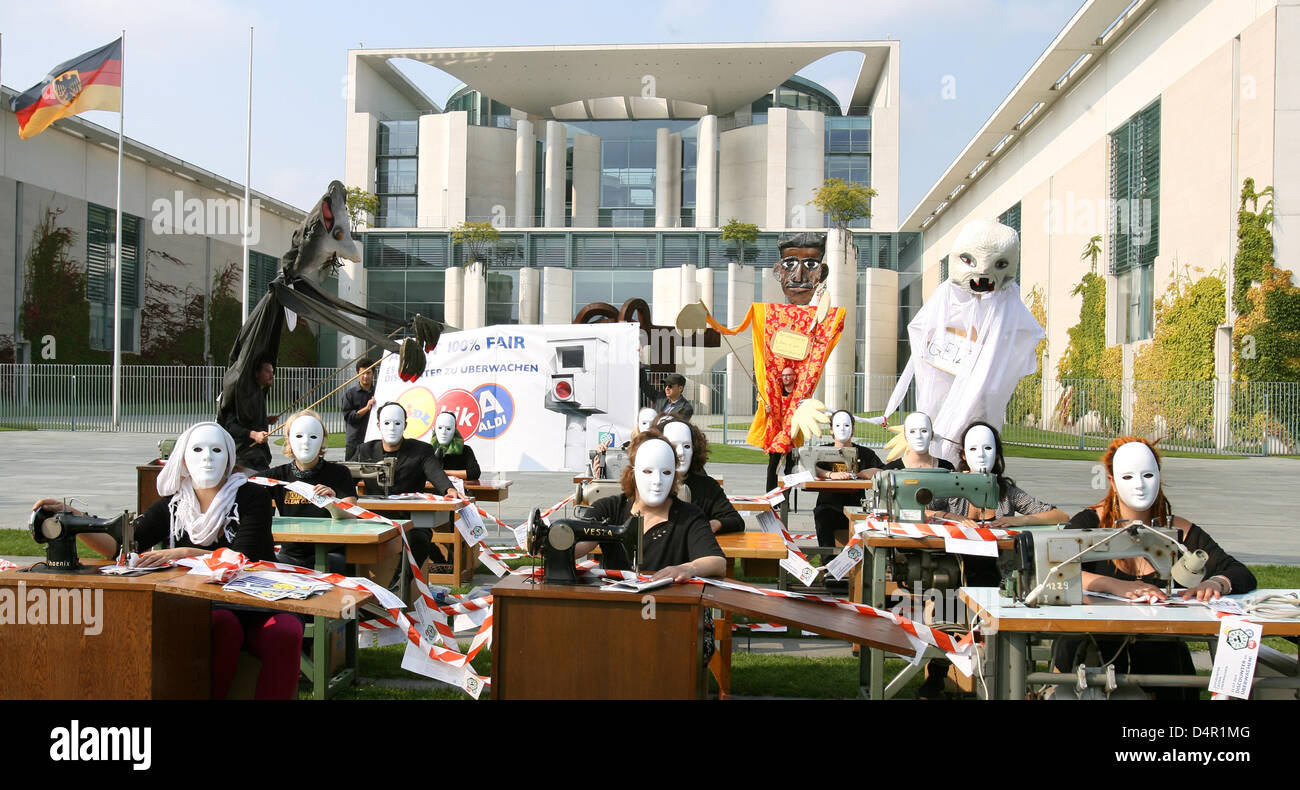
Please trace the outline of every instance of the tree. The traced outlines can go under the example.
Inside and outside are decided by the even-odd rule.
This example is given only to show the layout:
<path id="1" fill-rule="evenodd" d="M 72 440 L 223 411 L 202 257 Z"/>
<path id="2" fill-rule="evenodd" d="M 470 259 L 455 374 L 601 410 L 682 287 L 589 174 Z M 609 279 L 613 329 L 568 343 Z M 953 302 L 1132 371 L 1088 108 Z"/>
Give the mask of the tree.
<path id="1" fill-rule="evenodd" d="M 471 262 L 485 262 L 501 237 L 500 233 L 491 223 L 481 222 L 463 222 L 452 229 L 452 239 L 455 244 L 466 245 L 469 249 Z"/>
<path id="2" fill-rule="evenodd" d="M 744 263 L 745 258 L 745 246 L 757 241 L 759 234 L 759 227 L 753 224 L 740 222 L 737 218 L 732 217 L 721 230 L 720 238 L 724 241 L 736 242 L 738 246 L 737 262 Z"/>
<path id="3" fill-rule="evenodd" d="M 379 201 L 376 195 L 359 187 L 348 187 L 346 191 L 345 204 L 352 228 L 357 228 L 360 220 L 364 220 L 367 226 L 377 213 L 379 206 Z"/>
<path id="4" fill-rule="evenodd" d="M 1090 263 L 1090 270 L 1093 275 L 1096 275 L 1097 265 L 1101 252 L 1100 244 L 1102 240 L 1102 235 L 1095 235 L 1090 238 L 1081 255 L 1079 260 L 1088 260 Z"/>
<path id="5" fill-rule="evenodd" d="M 878 194 L 876 190 L 859 184 L 847 182 L 838 178 L 829 178 L 815 192 L 811 203 L 829 217 L 831 226 L 841 231 L 846 230 L 851 222 L 857 219 L 871 217 L 870 206 L 871 199 Z"/>
<path id="6" fill-rule="evenodd" d="M 25 287 L 20 319 L 22 335 L 36 348 L 46 334 L 55 337 L 58 356 L 51 362 L 80 364 L 109 362 L 109 353 L 90 349 L 90 305 L 86 298 L 87 275 L 79 263 L 69 256 L 78 234 L 69 228 L 59 226 L 58 219 L 63 210 L 47 208 L 43 220 L 34 230 L 25 265 Z"/>
<path id="7" fill-rule="evenodd" d="M 1273 256 L 1274 240 L 1270 228 L 1274 219 L 1272 186 L 1256 192 L 1253 178 L 1244 180 L 1238 217 L 1238 250 L 1235 260 L 1232 300 L 1237 316 L 1233 329 L 1234 375 L 1240 381 L 1300 381 L 1300 355 L 1295 352 L 1300 345 L 1300 288 L 1291 284 L 1291 271 L 1277 267 Z M 1267 198 L 1262 210 L 1258 205 L 1259 198 Z"/>

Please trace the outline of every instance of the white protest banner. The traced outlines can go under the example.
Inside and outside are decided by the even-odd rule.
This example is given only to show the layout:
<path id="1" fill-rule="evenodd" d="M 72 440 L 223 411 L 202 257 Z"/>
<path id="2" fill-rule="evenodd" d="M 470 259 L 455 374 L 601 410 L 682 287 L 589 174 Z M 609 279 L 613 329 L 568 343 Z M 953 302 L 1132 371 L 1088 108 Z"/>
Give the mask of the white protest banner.
<path id="1" fill-rule="evenodd" d="M 427 354 L 427 370 L 414 382 L 404 382 L 397 376 L 397 357 L 389 354 L 381 363 L 376 380 L 376 403 L 395 401 L 407 409 L 406 437 L 431 442 L 435 417 L 445 411 L 456 415 L 459 435 L 473 448 L 482 469 L 496 471 L 538 470 L 579 472 L 588 466 L 588 452 L 604 441 L 617 444 L 630 438 L 639 399 L 640 334 L 637 325 L 626 323 L 587 324 L 505 325 L 443 334 L 435 350 Z M 366 439 L 378 439 L 377 424 L 372 419 Z"/>

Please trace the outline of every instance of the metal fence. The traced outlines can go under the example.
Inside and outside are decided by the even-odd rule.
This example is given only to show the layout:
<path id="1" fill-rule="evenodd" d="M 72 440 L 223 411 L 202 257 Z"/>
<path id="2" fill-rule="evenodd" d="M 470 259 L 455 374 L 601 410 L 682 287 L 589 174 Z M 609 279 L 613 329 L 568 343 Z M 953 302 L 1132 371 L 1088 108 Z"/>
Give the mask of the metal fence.
<path id="1" fill-rule="evenodd" d="M 1217 452 L 1272 455 L 1300 453 L 1300 382 L 1235 382 L 1108 380 L 1059 380 L 1028 377 L 1021 381 L 1008 406 L 1003 437 L 1009 442 L 1055 448 L 1101 449 L 1116 435 L 1131 434 L 1161 439 L 1162 447 L 1193 452 Z M 61 430 L 112 430 L 110 365 L 0 364 L 0 427 Z M 121 430 L 175 435 L 196 421 L 214 418 L 224 368 L 213 366 L 130 366 L 122 366 Z M 684 395 L 692 401 L 697 420 L 714 438 L 733 443 L 741 441 L 754 412 L 754 390 L 746 375 L 738 376 L 733 388 L 725 371 L 716 371 L 705 377 L 689 377 Z M 279 367 L 268 397 L 269 414 L 316 401 L 351 376 L 352 369 Z M 880 413 L 897 381 L 897 376 L 846 375 L 824 377 L 818 393 L 825 399 L 861 414 Z M 331 432 L 344 429 L 337 393 L 317 407 Z M 661 394 L 664 374 L 648 374 L 650 388 Z M 859 426 L 859 433 L 870 440 L 885 436 L 871 426 Z M 902 405 L 904 411 L 914 408 L 911 392 Z"/>
<path id="2" fill-rule="evenodd" d="M 0 364 L 0 427 L 56 430 L 113 431 L 111 406 L 112 370 L 110 365 L 26 364 Z M 217 366 L 175 366 L 123 365 L 121 375 L 120 430 L 176 435 L 195 422 L 215 419 L 224 368 Z M 338 373 L 329 368 L 277 367 L 274 383 L 268 394 L 267 413 L 276 415 L 316 388 L 299 406 L 311 403 L 351 376 L 351 367 Z M 339 393 L 317 407 L 329 431 L 343 431 L 342 414 L 338 407 Z"/>

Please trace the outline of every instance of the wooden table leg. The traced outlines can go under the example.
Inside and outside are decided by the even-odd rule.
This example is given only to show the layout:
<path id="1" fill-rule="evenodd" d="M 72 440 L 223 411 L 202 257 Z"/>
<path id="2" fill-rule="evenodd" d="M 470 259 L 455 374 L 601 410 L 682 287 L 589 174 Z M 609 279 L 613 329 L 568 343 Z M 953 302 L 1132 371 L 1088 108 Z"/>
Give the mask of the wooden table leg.
<path id="1" fill-rule="evenodd" d="M 716 653 L 710 660 L 710 668 L 719 686 L 719 700 L 730 699 L 732 632 L 732 620 L 729 612 L 719 610 L 720 616 L 714 619 L 715 629 L 719 632 L 715 635 Z M 735 558 L 726 558 L 726 578 L 734 578 L 735 566 Z"/>

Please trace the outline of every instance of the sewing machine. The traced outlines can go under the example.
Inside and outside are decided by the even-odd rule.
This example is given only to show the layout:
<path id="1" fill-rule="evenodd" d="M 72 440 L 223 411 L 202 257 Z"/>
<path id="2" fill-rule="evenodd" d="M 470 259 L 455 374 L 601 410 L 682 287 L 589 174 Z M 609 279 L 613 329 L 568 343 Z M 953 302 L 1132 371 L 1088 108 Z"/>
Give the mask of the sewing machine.
<path id="1" fill-rule="evenodd" d="M 601 457 L 600 474 L 597 479 L 619 481 L 622 471 L 629 463 L 626 450 L 621 448 L 609 447 L 603 454 L 597 451 L 590 451 L 590 457 L 594 459 L 599 456 Z"/>
<path id="2" fill-rule="evenodd" d="M 978 507 L 992 509 L 998 506 L 999 494 L 996 476 L 986 473 L 958 473 L 941 469 L 920 468 L 916 469 L 882 470 L 873 477 L 872 510 L 884 512 L 891 521 L 924 521 L 926 507 L 937 498 L 961 497 Z"/>
<path id="3" fill-rule="evenodd" d="M 33 567 L 31 571 L 50 573 L 95 573 L 99 570 L 94 567 L 87 568 L 80 563 L 76 549 L 76 535 L 90 533 L 102 533 L 114 538 L 118 546 L 115 556 L 125 549 L 129 554 L 136 550 L 134 536 L 136 518 L 128 510 L 111 519 L 65 511 L 59 512 L 38 508 L 33 511 L 28 524 L 34 541 L 46 545 L 46 561 Z"/>
<path id="4" fill-rule="evenodd" d="M 387 496 L 394 481 L 396 458 L 389 457 L 376 461 L 367 461 L 363 462 L 355 461 L 341 462 L 348 469 L 353 479 L 367 481 L 367 489 L 369 493 L 377 494 L 382 488 L 383 496 Z"/>
<path id="5" fill-rule="evenodd" d="M 579 483 L 576 487 L 574 502 L 574 506 L 590 506 L 600 499 L 611 496 L 616 496 L 622 493 L 621 481 L 617 478 L 611 479 L 602 478 Z M 691 503 L 691 493 L 689 487 L 683 483 L 679 486 L 675 496 L 679 501 Z"/>
<path id="6" fill-rule="evenodd" d="M 1083 600 L 1082 563 L 1096 561 L 1145 557 L 1159 576 L 1170 580 L 1166 593 L 1172 593 L 1173 583 L 1189 588 L 1200 582 L 1208 556 L 1202 551 L 1186 552 L 1179 542 L 1177 530 L 1134 523 L 1117 529 L 1085 529 L 1054 532 L 1020 532 L 1015 536 L 1013 550 L 1002 553 L 999 563 L 1003 578 L 1003 594 L 1028 606 L 1081 604 Z"/>
<path id="7" fill-rule="evenodd" d="M 584 517 L 587 510 L 575 509 L 580 518 L 556 520 L 548 524 L 541 518 L 540 510 L 534 508 L 530 515 L 526 549 L 530 556 L 543 556 L 546 583 L 567 584 L 581 584 L 575 570 L 575 544 L 585 541 L 595 541 L 600 545 L 605 557 L 605 566 L 612 569 L 637 570 L 642 552 L 643 523 L 640 516 L 632 516 L 623 524 L 614 525 Z"/>
<path id="8" fill-rule="evenodd" d="M 818 467 L 834 472 L 848 472 L 855 475 L 860 471 L 858 461 L 857 451 L 855 447 L 838 447 L 831 445 L 805 446 L 795 450 L 798 463 L 801 469 L 809 472 L 815 476 L 819 476 Z"/>

